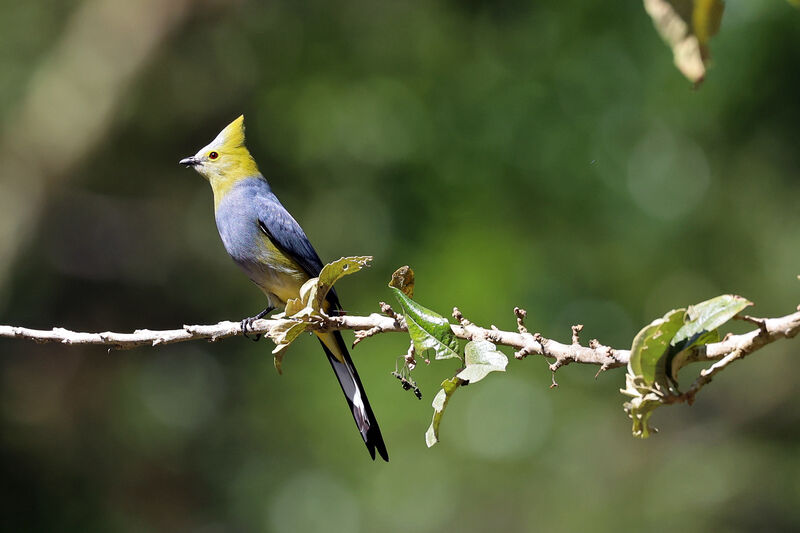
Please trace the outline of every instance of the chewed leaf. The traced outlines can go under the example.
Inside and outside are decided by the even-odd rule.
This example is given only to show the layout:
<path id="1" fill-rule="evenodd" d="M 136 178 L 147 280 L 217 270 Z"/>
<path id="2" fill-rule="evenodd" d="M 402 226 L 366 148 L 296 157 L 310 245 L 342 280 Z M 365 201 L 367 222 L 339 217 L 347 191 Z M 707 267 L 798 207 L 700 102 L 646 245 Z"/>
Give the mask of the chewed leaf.
<path id="1" fill-rule="evenodd" d="M 457 376 L 442 382 L 442 389 L 436 395 L 433 400 L 432 405 L 434 411 L 431 424 L 426 432 L 425 437 L 427 446 L 431 447 L 439 441 L 439 428 L 444 411 L 451 397 L 462 382 Z"/>
<path id="2" fill-rule="evenodd" d="M 344 257 L 326 265 L 322 269 L 318 277 L 307 280 L 300 289 L 300 293 L 298 298 L 287 301 L 285 314 L 289 316 L 300 319 L 321 314 L 323 308 L 323 304 L 332 286 L 342 277 L 359 271 L 368 265 L 372 258 L 371 256 L 357 256 L 355 257 Z"/>
<path id="3" fill-rule="evenodd" d="M 639 332 L 633 340 L 629 362 L 629 374 L 641 377 L 647 385 L 654 384 L 658 375 L 663 373 L 668 347 L 674 336 L 682 326 L 685 309 L 677 309 L 669 312 L 662 318 L 654 321 Z"/>
<path id="4" fill-rule="evenodd" d="M 401 290 L 404 294 L 410 298 L 413 298 L 415 278 L 413 270 L 408 266 L 402 266 L 393 273 L 389 286 Z"/>
<path id="5" fill-rule="evenodd" d="M 471 383 L 475 383 L 481 380 L 491 372 L 496 371 L 505 371 L 508 361 L 507 357 L 502 352 L 498 351 L 493 343 L 485 340 L 471 341 L 465 345 L 465 362 L 466 368 L 458 373 L 457 377 L 463 380 Z"/>
<path id="6" fill-rule="evenodd" d="M 335 283 L 343 277 L 357 272 L 368 266 L 372 260 L 372 256 L 355 256 L 351 257 L 343 257 L 338 260 L 328 264 L 323 267 L 319 275 L 315 293 L 309 293 L 309 302 L 314 310 L 320 309 L 328 293 Z M 314 298 L 313 303 L 310 298 Z"/>
<path id="7" fill-rule="evenodd" d="M 324 266 L 318 277 L 307 280 L 300 289 L 298 298 L 290 299 L 286 302 L 285 311 L 272 317 L 280 321 L 267 335 L 277 344 L 273 351 L 275 367 L 278 373 L 282 373 L 282 360 L 285 349 L 302 333 L 308 329 L 307 321 L 313 317 L 319 317 L 323 312 L 323 303 L 334 283 L 346 275 L 354 273 L 369 265 L 373 257 L 367 256 L 345 257 Z"/>
<path id="8" fill-rule="evenodd" d="M 422 306 L 407 296 L 397 288 L 391 287 L 403 310 L 409 333 L 417 353 L 422 354 L 429 349 L 433 350 L 437 359 L 460 358 L 457 340 L 451 329 L 449 321 L 437 313 Z"/>

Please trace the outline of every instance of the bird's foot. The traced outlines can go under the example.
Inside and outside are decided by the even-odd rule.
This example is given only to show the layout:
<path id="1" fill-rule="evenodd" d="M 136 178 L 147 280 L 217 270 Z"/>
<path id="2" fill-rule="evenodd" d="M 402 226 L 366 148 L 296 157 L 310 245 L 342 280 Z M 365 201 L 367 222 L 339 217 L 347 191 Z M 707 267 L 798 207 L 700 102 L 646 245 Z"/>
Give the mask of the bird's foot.
<path id="1" fill-rule="evenodd" d="M 274 310 L 276 308 L 273 306 L 269 306 L 255 316 L 244 319 L 241 322 L 241 327 L 244 337 L 252 340 L 256 342 L 261 339 L 262 333 L 255 334 L 255 336 L 251 338 L 248 334 L 248 329 L 252 329 L 252 325 L 254 321 L 261 319 Z"/>

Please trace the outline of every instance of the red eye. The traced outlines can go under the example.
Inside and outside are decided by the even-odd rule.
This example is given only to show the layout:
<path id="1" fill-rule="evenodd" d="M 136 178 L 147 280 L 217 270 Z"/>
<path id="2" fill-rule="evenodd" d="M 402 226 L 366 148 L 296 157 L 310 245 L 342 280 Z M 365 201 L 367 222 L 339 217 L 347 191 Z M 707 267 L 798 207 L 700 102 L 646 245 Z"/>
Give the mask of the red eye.
<path id="1" fill-rule="evenodd" d="M 213 151 L 209 153 L 208 156 L 210 160 L 216 160 L 219 156 L 219 154 L 215 151 Z"/>

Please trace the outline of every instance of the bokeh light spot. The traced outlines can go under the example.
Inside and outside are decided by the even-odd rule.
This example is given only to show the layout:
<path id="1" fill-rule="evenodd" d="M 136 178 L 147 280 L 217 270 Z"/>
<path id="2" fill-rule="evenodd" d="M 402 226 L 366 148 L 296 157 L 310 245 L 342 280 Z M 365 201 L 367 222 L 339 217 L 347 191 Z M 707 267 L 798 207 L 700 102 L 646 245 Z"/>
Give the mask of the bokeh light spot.
<path id="1" fill-rule="evenodd" d="M 710 177 L 709 166 L 704 152 L 698 145 L 686 138 L 679 138 L 663 126 L 656 126 L 642 138 L 631 154 L 628 165 L 628 188 L 636 204 L 644 211 L 653 217 L 666 220 L 680 218 L 692 210 L 702 199 L 709 185 Z"/>

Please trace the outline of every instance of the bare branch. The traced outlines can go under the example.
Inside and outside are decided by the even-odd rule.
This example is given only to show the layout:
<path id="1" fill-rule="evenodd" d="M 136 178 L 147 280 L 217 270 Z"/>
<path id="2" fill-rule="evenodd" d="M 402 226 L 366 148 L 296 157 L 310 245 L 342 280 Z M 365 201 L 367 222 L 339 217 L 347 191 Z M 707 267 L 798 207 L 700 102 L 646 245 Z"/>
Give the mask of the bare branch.
<path id="1" fill-rule="evenodd" d="M 38 330 L 20 327 L 0 325 L 0 338 L 18 338 L 43 343 L 102 345 L 114 349 L 128 349 L 204 339 L 214 341 L 242 334 L 240 322 L 225 321 L 212 325 L 187 325 L 180 329 L 159 331 L 144 329 L 128 333 L 103 332 L 99 333 L 76 332 L 60 328 L 49 330 Z M 588 347 L 572 343 L 564 344 L 537 334 L 480 327 L 464 319 L 463 324 L 451 324 L 452 331 L 459 338 L 469 340 L 489 340 L 496 344 L 513 348 L 518 359 L 531 355 L 540 355 L 555 361 L 549 366 L 552 371 L 571 363 L 600 365 L 601 371 L 626 365 L 629 358 L 629 350 L 611 348 L 593 340 Z M 743 357 L 776 340 L 794 337 L 800 330 L 800 311 L 782 317 L 758 320 L 758 329 L 739 335 L 731 335 L 719 342 L 705 345 L 691 355 L 691 361 L 721 361 L 705 371 L 687 394 L 693 395 L 732 361 Z M 336 316 L 310 322 L 308 331 L 352 330 L 356 332 L 359 340 L 380 333 L 408 331 L 403 318 L 386 307 L 391 316 L 374 313 L 367 316 Z M 267 334 L 285 320 L 263 319 L 253 322 L 249 332 Z M 516 312 L 518 320 L 522 313 Z"/>
<path id="2" fill-rule="evenodd" d="M 355 339 L 352 346 L 354 347 L 359 343 L 365 339 L 388 330 L 384 330 L 385 324 L 380 323 L 367 329 L 359 330 L 355 330 Z M 379 305 L 383 313 L 394 319 L 393 325 L 402 329 L 404 321 L 403 317 L 395 312 L 386 302 L 380 302 Z"/>
<path id="3" fill-rule="evenodd" d="M 766 319 L 747 316 L 740 316 L 742 320 L 757 324 L 760 328 L 741 335 L 728 335 L 720 342 L 706 345 L 697 350 L 689 360 L 694 361 L 718 361 L 702 371 L 688 390 L 682 394 L 665 396 L 665 403 L 677 403 L 686 402 L 691 405 L 694 401 L 697 393 L 706 385 L 711 382 L 714 376 L 726 368 L 733 362 L 743 358 L 766 345 L 783 338 L 792 338 L 800 332 L 800 312 L 778 318 Z"/>

